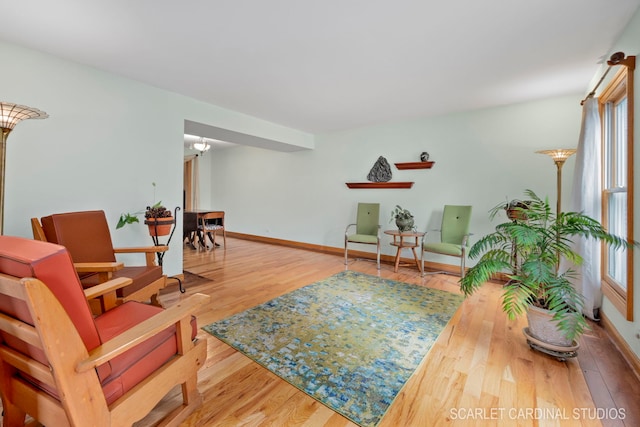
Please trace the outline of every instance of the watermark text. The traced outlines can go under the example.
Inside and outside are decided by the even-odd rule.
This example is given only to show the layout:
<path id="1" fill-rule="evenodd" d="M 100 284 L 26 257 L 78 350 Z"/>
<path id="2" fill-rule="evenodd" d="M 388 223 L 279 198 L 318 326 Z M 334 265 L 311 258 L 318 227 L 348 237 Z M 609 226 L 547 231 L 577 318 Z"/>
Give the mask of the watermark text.
<path id="1" fill-rule="evenodd" d="M 575 408 L 571 409 L 563 408 L 507 408 L 498 407 L 494 408 L 451 408 L 449 416 L 452 420 L 624 420 L 626 416 L 626 412 L 624 408 Z"/>

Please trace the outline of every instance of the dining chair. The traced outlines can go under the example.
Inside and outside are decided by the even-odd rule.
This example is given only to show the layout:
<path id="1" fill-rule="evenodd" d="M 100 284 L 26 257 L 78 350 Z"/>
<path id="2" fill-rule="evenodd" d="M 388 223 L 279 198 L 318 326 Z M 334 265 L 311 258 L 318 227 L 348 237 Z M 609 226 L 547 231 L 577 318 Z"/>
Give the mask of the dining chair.
<path id="1" fill-rule="evenodd" d="M 200 223 L 198 229 L 204 235 L 208 236 L 210 241 L 212 242 L 212 249 L 215 249 L 216 245 L 215 239 L 218 231 L 222 231 L 224 246 L 226 250 L 226 240 L 225 217 L 225 211 L 213 211 L 205 213 L 199 215 L 199 219 Z M 205 243 L 207 242 L 203 239 Z"/>

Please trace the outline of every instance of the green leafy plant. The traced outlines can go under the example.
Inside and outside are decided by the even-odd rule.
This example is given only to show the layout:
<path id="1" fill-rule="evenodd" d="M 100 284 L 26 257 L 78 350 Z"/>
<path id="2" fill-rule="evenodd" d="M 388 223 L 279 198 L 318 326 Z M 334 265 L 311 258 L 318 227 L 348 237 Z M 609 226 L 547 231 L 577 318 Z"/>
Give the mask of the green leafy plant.
<path id="1" fill-rule="evenodd" d="M 556 215 L 550 206 L 547 197 L 543 200 L 530 190 L 526 190 L 528 201 L 509 204 L 502 203 L 490 210 L 490 218 L 494 218 L 501 211 L 510 209 L 515 212 L 510 221 L 497 225 L 494 232 L 479 239 L 469 250 L 470 259 L 480 258 L 476 265 L 471 267 L 460 283 L 461 289 L 468 297 L 486 282 L 500 273 L 506 274 L 510 281 L 503 288 L 502 308 L 511 320 L 526 312 L 531 304 L 551 311 L 559 329 L 571 342 L 583 333 L 588 325 L 581 313 L 585 298 L 571 285 L 571 279 L 575 277 L 575 266 L 583 264 L 583 259 L 572 247 L 572 238 L 579 236 L 596 239 L 616 248 L 632 246 L 623 238 L 608 233 L 598 221 L 578 212 L 562 212 Z M 559 272 L 558 267 L 562 257 L 574 266 L 563 272 Z"/>
<path id="2" fill-rule="evenodd" d="M 392 210 L 391 214 L 391 218 L 389 222 L 393 222 L 394 220 L 401 219 L 413 219 L 413 215 L 411 214 L 409 210 L 401 208 L 399 205 L 395 205 L 397 206 Z"/>

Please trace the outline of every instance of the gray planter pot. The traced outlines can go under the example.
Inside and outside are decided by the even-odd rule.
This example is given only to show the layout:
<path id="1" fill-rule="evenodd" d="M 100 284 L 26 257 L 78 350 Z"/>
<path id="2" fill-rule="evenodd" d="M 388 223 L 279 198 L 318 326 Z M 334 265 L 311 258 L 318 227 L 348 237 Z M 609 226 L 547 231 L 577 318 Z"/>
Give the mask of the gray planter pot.
<path id="1" fill-rule="evenodd" d="M 562 332 L 558 329 L 557 324 L 553 319 L 553 314 L 551 311 L 534 306 L 529 306 L 527 313 L 529 327 L 528 329 L 530 334 L 535 338 L 556 347 L 572 347 L 576 345 L 568 340 Z"/>
<path id="2" fill-rule="evenodd" d="M 413 229 L 414 225 L 414 219 L 412 218 L 403 219 L 401 218 L 396 218 L 396 224 L 400 232 L 410 231 Z"/>

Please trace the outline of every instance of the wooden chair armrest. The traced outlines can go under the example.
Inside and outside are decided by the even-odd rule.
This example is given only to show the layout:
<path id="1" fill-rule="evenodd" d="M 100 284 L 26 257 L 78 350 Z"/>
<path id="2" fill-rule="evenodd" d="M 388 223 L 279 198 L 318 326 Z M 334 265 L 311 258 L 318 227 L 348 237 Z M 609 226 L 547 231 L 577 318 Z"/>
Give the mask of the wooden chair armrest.
<path id="1" fill-rule="evenodd" d="M 170 248 L 166 245 L 158 245 L 160 246 L 138 247 L 114 248 L 114 253 L 149 253 L 166 252 Z"/>
<path id="2" fill-rule="evenodd" d="M 91 351 L 88 358 L 78 363 L 76 370 L 78 373 L 85 372 L 109 361 L 138 344 L 151 337 L 170 326 L 182 322 L 190 322 L 192 314 L 202 306 L 206 304 L 210 301 L 210 296 L 202 294 L 194 294 L 186 299 L 131 328 Z"/>
<path id="3" fill-rule="evenodd" d="M 121 269 L 125 266 L 123 262 L 96 262 L 94 263 L 74 263 L 74 267 L 78 273 L 90 273 L 113 272 Z"/>
<path id="4" fill-rule="evenodd" d="M 156 265 L 155 260 L 156 253 L 161 252 L 165 252 L 170 248 L 166 245 L 157 245 L 159 246 L 139 247 L 114 248 L 114 253 L 144 253 L 145 255 L 146 264 L 149 266 Z"/>
<path id="5" fill-rule="evenodd" d="M 93 299 L 104 295 L 110 292 L 113 292 L 118 289 L 130 285 L 133 281 L 129 278 L 123 277 L 110 280 L 106 282 L 84 289 L 84 294 L 87 299 Z"/>

